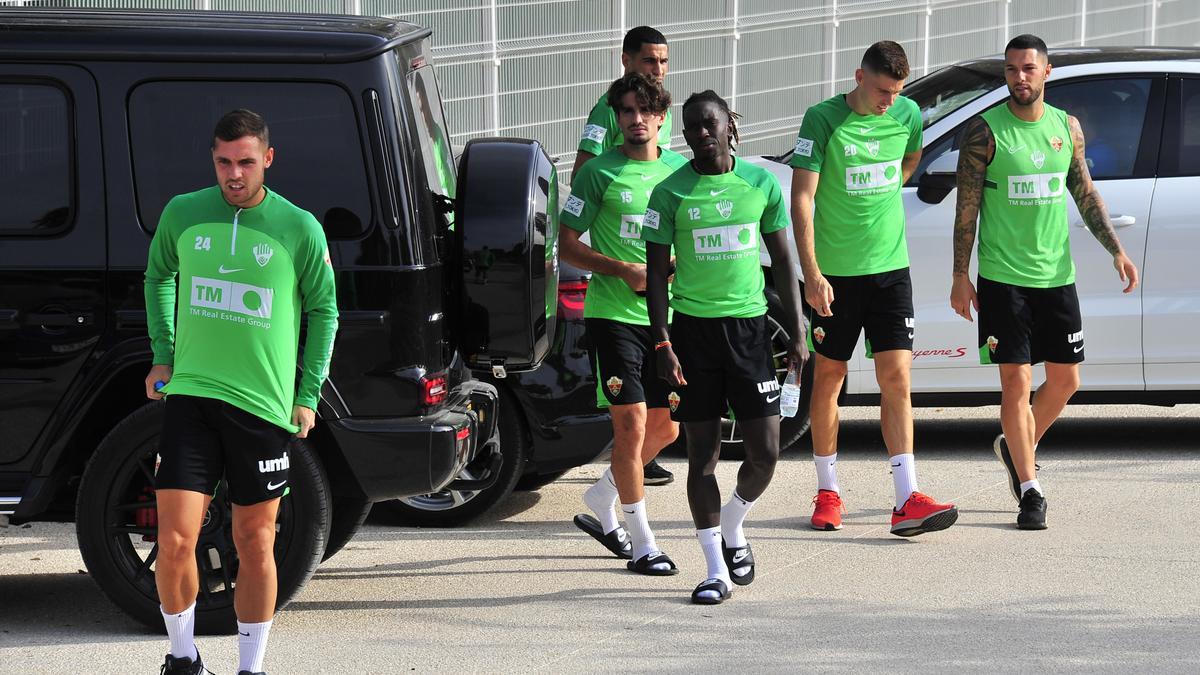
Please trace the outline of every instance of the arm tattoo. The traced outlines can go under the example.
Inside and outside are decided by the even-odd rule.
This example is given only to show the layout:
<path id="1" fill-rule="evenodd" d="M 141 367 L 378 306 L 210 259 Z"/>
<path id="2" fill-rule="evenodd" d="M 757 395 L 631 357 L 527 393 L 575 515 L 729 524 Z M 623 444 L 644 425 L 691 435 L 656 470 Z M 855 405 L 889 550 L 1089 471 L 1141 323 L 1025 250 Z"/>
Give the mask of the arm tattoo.
<path id="1" fill-rule="evenodd" d="M 1093 235 L 1111 255 L 1116 256 L 1123 250 L 1110 221 L 1108 211 L 1090 175 L 1085 158 L 1083 132 L 1076 118 L 1068 115 L 1068 125 L 1073 145 L 1073 153 L 1066 179 L 1066 185 L 1078 208 L 1086 226 Z"/>
<path id="2" fill-rule="evenodd" d="M 986 122 L 980 116 L 969 120 L 960 137 L 957 173 L 957 197 L 953 241 L 954 253 L 953 274 L 968 274 L 971 255 L 975 243 L 976 226 L 981 204 L 987 168 L 995 149 L 993 136 Z"/>

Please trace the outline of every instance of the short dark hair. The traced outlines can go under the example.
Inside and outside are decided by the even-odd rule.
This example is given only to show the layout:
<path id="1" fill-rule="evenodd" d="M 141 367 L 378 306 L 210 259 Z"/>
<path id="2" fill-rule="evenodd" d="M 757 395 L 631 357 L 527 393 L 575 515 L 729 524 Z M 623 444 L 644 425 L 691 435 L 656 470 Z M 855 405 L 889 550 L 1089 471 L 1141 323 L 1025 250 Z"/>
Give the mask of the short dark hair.
<path id="1" fill-rule="evenodd" d="M 270 147 L 268 127 L 263 117 L 257 113 L 246 109 L 236 109 L 223 115 L 214 128 L 213 137 L 213 148 L 218 140 L 228 142 L 236 140 L 246 136 L 253 136 L 261 140 L 264 146 Z"/>
<path id="2" fill-rule="evenodd" d="M 667 41 L 665 37 L 661 32 L 650 26 L 637 26 L 626 33 L 623 40 L 622 47 L 622 51 L 627 54 L 636 54 L 640 52 L 643 44 L 657 44 L 666 45 Z"/>
<path id="3" fill-rule="evenodd" d="M 728 103 L 712 89 L 692 94 L 683 105 L 682 110 L 686 120 L 687 111 L 694 106 L 705 103 L 715 103 L 727 116 L 731 135 L 730 150 L 736 150 L 736 146 L 740 139 L 739 132 L 737 128 L 736 120 L 740 118 L 739 114 L 731 110 Z"/>
<path id="4" fill-rule="evenodd" d="M 1036 50 L 1038 54 L 1044 57 L 1048 57 L 1048 49 L 1046 44 L 1042 38 L 1032 34 L 1022 34 L 1011 39 L 1007 44 L 1005 48 L 1005 53 L 1010 50 L 1023 50 L 1032 49 Z"/>
<path id="5" fill-rule="evenodd" d="M 659 85 L 640 73 L 629 73 L 614 81 L 608 90 L 607 99 L 608 104 L 619 116 L 621 101 L 627 93 L 633 92 L 638 105 L 643 107 L 655 114 L 665 114 L 671 106 L 671 94 Z"/>
<path id="6" fill-rule="evenodd" d="M 884 40 L 872 44 L 864 53 L 861 63 L 861 67 L 874 73 L 886 75 L 897 80 L 905 80 L 911 72 L 906 54 L 902 46 L 894 41 Z"/>

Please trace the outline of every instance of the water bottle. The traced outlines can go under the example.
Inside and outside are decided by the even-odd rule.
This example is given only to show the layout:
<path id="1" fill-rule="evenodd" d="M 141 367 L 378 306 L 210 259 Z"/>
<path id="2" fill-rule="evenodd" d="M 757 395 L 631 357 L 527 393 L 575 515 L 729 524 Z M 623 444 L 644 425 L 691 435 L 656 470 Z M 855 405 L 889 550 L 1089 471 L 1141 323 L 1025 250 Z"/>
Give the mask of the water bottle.
<path id="1" fill-rule="evenodd" d="M 798 382 L 797 374 L 794 366 L 790 366 L 780 393 L 780 413 L 782 417 L 789 418 L 794 417 L 798 411 L 800 395 L 800 389 Z"/>

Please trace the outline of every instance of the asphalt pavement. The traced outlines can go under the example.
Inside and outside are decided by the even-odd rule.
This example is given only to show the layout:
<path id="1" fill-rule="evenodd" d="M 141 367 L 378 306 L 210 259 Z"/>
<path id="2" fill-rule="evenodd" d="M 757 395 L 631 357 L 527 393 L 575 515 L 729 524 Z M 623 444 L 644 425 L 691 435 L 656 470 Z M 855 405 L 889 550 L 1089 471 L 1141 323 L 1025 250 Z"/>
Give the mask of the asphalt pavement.
<path id="1" fill-rule="evenodd" d="M 661 460 L 679 479 L 669 486 L 648 488 L 648 509 L 660 544 L 683 569 L 676 577 L 636 576 L 571 524 L 583 491 L 605 468 L 600 462 L 579 468 L 537 492 L 521 492 L 470 526 L 445 531 L 400 527 L 381 508 L 346 549 L 324 564 L 296 600 L 276 617 L 265 666 L 269 673 L 740 671 L 1200 672 L 1200 407 L 1073 406 L 1038 449 L 1050 529 L 1039 533 L 1015 530 L 1016 507 L 989 445 L 997 430 L 997 408 L 917 409 L 918 478 L 923 491 L 958 504 L 961 518 L 952 529 L 907 540 L 888 534 L 892 486 L 877 427 L 878 408 L 845 409 L 838 473 L 848 511 L 842 532 L 817 532 L 806 527 L 815 483 L 810 452 L 803 442 L 781 460 L 774 482 L 746 521 L 758 566 L 757 580 L 719 607 L 689 605 L 690 590 L 706 575 L 686 506 L 683 457 Z M 71 523 L 37 523 L 0 529 L 0 673 L 157 673 L 168 643 L 115 610 L 83 570 Z M 198 642 L 207 665 L 219 674 L 236 672 L 236 637 L 201 637 Z M 737 462 L 723 462 L 718 473 L 725 493 L 732 489 Z"/>

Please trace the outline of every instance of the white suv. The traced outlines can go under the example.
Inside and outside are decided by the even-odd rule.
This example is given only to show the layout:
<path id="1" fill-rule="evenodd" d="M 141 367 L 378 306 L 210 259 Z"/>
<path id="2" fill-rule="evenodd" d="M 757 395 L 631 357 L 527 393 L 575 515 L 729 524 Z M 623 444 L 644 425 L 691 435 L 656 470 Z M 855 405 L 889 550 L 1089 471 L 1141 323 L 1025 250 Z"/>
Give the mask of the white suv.
<path id="1" fill-rule="evenodd" d="M 1086 135 L 1086 157 L 1124 248 L 1142 273 L 1141 287 L 1126 295 L 1107 253 L 1086 228 L 1073 202 L 1068 201 L 1073 254 L 1088 350 L 1081 372 L 1082 387 L 1074 402 L 1119 402 L 1169 404 L 1200 401 L 1200 89 L 1200 49 L 1150 48 L 1082 48 L 1051 50 L 1050 61 L 1054 67 L 1046 89 L 1046 101 L 1079 118 Z M 994 367 L 978 365 L 976 326 L 956 315 L 949 306 L 958 134 L 965 121 L 1007 99 L 1002 56 L 961 62 L 911 82 L 902 93 L 919 104 L 924 118 L 924 153 L 918 170 L 903 190 L 916 316 L 912 387 L 915 403 L 963 405 L 998 402 L 999 383 Z M 864 357 L 861 341 L 849 366 L 846 388 L 847 403 L 870 403 L 879 399 L 872 363 Z M 778 157 L 745 159 L 769 168 L 787 189 L 791 179 L 790 152 Z"/>

